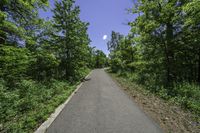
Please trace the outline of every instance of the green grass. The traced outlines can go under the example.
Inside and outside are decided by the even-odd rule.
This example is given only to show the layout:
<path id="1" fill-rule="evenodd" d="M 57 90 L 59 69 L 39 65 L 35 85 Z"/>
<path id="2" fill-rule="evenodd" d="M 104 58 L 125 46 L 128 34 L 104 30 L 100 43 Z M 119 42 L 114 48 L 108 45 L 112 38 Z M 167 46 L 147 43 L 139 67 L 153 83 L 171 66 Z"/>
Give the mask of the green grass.
<path id="1" fill-rule="evenodd" d="M 16 88 L 7 88 L 4 83 L 2 79 L 0 82 L 0 132 L 12 132 L 19 133 L 34 132 L 41 123 L 44 122 L 57 107 L 66 100 L 75 89 L 76 87 L 80 82 L 78 82 L 71 84 L 69 82 L 65 81 L 52 80 L 49 82 L 40 83 L 32 80 L 23 80 L 19 83 L 18 83 Z"/>

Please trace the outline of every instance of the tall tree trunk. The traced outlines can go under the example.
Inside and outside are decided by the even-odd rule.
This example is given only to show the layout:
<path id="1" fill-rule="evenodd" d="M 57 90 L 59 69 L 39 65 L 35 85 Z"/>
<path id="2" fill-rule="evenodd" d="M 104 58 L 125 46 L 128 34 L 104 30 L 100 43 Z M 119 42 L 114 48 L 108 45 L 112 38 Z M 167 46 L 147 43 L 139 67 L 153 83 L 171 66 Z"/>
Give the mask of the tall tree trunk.
<path id="1" fill-rule="evenodd" d="M 173 54 L 172 45 L 173 41 L 172 43 L 173 35 L 173 28 L 172 24 L 168 23 L 166 25 L 166 48 L 165 52 L 166 56 L 166 64 L 167 74 L 166 72 L 167 76 L 166 74 L 167 78 L 167 86 L 171 86 L 171 84 L 173 81 L 173 75 L 174 77 L 173 73 L 173 69 L 172 71 L 173 67 L 173 60 L 174 56 L 173 58 L 174 55 Z"/>
<path id="2" fill-rule="evenodd" d="M 134 52 L 132 47 L 131 50 L 131 62 L 134 62 Z M 134 71 L 134 69 L 131 65 L 131 73 L 135 72 Z"/>
<path id="3" fill-rule="evenodd" d="M 198 76 L 197 81 L 200 85 L 200 48 L 198 51 Z"/>

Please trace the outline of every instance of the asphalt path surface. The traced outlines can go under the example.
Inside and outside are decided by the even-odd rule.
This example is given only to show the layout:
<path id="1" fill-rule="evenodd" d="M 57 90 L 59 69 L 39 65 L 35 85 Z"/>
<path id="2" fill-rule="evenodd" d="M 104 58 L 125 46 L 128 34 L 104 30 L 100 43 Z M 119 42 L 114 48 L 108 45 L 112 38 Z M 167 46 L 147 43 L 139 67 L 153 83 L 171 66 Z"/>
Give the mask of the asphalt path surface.
<path id="1" fill-rule="evenodd" d="M 143 113 L 143 111 L 138 108 L 131 98 L 129 98 L 103 69 L 96 69 L 98 70 L 93 70 L 91 74 L 78 91 L 72 98 L 66 106 L 51 125 L 47 130 L 46 133 L 162 133 L 162 131 L 157 124 Z"/>

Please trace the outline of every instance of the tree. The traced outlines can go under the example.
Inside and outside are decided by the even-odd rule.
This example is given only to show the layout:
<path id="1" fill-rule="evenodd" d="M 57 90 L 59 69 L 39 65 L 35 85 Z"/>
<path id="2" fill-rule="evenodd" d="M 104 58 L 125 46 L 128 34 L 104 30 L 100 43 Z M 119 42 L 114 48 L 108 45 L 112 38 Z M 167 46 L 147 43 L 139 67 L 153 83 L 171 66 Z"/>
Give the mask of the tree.
<path id="1" fill-rule="evenodd" d="M 112 31 L 111 35 L 111 39 L 112 40 L 108 41 L 107 46 L 109 51 L 111 52 L 117 49 L 119 45 L 120 41 L 123 37 L 124 36 L 120 34 L 120 33 Z"/>
<path id="2" fill-rule="evenodd" d="M 180 34 L 181 34 L 182 30 L 181 26 L 183 22 L 183 13 L 181 9 L 187 3 L 184 1 L 178 1 L 174 0 L 164 1 L 144 1 L 140 0 L 142 1 L 138 1 L 137 7 L 133 8 L 135 12 L 140 14 L 136 20 L 131 25 L 133 29 L 132 31 L 136 32 L 139 36 L 141 41 L 140 42 L 144 50 L 144 55 L 143 59 L 150 63 L 148 63 L 149 71 L 151 71 L 150 69 L 154 69 L 154 73 L 156 71 L 157 75 L 160 75 L 161 82 L 165 82 L 165 85 L 168 86 L 172 85 L 173 82 L 180 79 L 177 70 L 175 69 L 178 64 L 176 63 L 178 57 L 175 55 L 179 52 L 181 48 L 181 44 L 178 42 L 176 40 Z M 157 66 L 157 70 L 155 70 L 155 65 Z"/>
<path id="3" fill-rule="evenodd" d="M 130 35 L 125 37 L 121 37 L 114 32 L 112 32 L 111 39 L 108 43 L 108 48 L 110 51 L 110 59 L 111 69 L 114 71 L 137 72 L 138 77 L 143 83 L 154 86 L 154 85 L 158 86 L 162 85 L 168 88 L 172 88 L 174 83 L 185 82 L 183 81 L 192 82 L 200 82 L 200 69 L 199 34 L 200 30 L 199 25 L 199 0 L 184 1 L 186 0 L 170 0 L 164 1 L 156 0 L 152 1 L 138 0 L 134 5 L 132 10 L 134 14 L 137 14 L 137 18 L 132 22 L 129 23 L 131 27 Z"/>
<path id="4" fill-rule="evenodd" d="M 95 53 L 95 68 L 101 68 L 106 67 L 107 63 L 107 58 L 105 54 L 104 55 L 103 51 L 99 50 L 96 50 Z"/>
<path id="5" fill-rule="evenodd" d="M 26 1 L 10 0 L 12 1 L 6 0 L 1 0 L 0 3 L 0 58 L 0 74 L 1 72 L 0 78 L 3 78 L 9 85 L 14 87 L 16 83 L 20 81 L 22 78 L 26 78 L 28 77 L 27 73 L 29 72 L 28 69 L 30 65 L 30 62 L 33 58 L 32 53 L 26 48 L 26 44 L 33 42 L 35 45 L 33 34 L 36 35 L 36 29 L 34 32 L 35 27 L 39 25 L 40 20 L 38 17 L 38 9 L 46 7 L 48 5 L 48 1 L 47 0 L 39 1 L 38 0 Z"/>
<path id="6" fill-rule="evenodd" d="M 88 23 L 85 23 L 80 20 L 79 16 L 80 10 L 78 6 L 74 6 L 75 1 L 73 0 L 64 0 L 66 1 L 55 2 L 55 9 L 53 10 L 54 14 L 53 19 L 54 23 L 53 27 L 54 26 L 56 30 L 56 34 L 54 34 L 54 40 L 57 44 L 58 51 L 57 55 L 61 62 L 59 67 L 60 73 L 61 75 L 63 72 L 63 77 L 64 75 L 66 79 L 70 79 L 75 77 L 79 74 L 77 73 L 79 69 L 84 67 L 85 66 L 85 62 L 84 58 L 87 54 L 89 49 L 88 50 L 89 45 L 88 47 L 90 41 L 87 34 L 87 29 Z"/>
<path id="7" fill-rule="evenodd" d="M 199 36 L 200 32 L 199 28 L 200 16 L 200 1 L 196 0 L 193 0 L 187 3 L 183 6 L 183 10 L 185 13 L 184 20 L 184 28 L 182 36 L 184 36 L 181 38 L 183 38 L 186 44 L 191 44 L 186 48 L 189 48 L 191 54 L 186 56 L 190 56 L 192 55 L 191 59 L 189 59 L 190 61 L 190 73 L 193 78 L 194 76 L 194 79 L 192 78 L 194 81 L 197 80 L 199 84 L 200 82 L 200 38 Z"/>
<path id="8" fill-rule="evenodd" d="M 28 73 L 28 69 L 30 61 L 31 58 L 30 53 L 27 49 L 23 48 L 16 48 L 13 46 L 3 46 L 5 47 L 0 47 L 0 67 L 0 78 L 3 78 L 7 83 L 10 87 L 12 87 L 16 86 L 16 82 L 17 84 L 23 77 L 23 80 L 26 76 L 27 71 Z"/>
<path id="9" fill-rule="evenodd" d="M 25 39 L 26 32 L 28 27 L 29 26 L 34 23 L 35 23 L 36 19 L 34 19 L 38 14 L 38 10 L 39 8 L 43 8 L 48 5 L 48 0 L 38 0 L 26 1 L 10 0 L 1 0 L 0 5 L 0 44 L 2 45 L 6 43 L 7 42 L 16 43 L 16 41 L 21 41 L 21 39 Z"/>

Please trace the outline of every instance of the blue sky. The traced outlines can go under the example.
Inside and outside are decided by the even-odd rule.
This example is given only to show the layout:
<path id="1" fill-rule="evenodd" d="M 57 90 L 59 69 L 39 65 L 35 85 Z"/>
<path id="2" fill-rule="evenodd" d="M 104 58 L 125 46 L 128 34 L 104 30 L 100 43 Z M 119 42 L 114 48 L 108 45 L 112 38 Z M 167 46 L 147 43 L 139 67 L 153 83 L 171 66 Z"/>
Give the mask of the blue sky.
<path id="1" fill-rule="evenodd" d="M 104 51 L 104 53 L 108 54 L 107 47 L 107 42 L 110 38 L 111 31 L 113 30 L 117 32 L 119 32 L 125 35 L 130 31 L 130 27 L 126 24 L 134 19 L 134 15 L 130 14 L 127 13 L 126 9 L 131 8 L 133 5 L 133 0 L 76 0 L 76 5 L 80 6 L 81 11 L 80 16 L 82 21 L 88 22 L 90 23 L 88 32 L 91 40 L 92 40 L 91 45 L 91 46 L 95 46 L 96 48 Z M 49 11 L 46 12 L 40 11 L 40 16 L 44 18 L 48 17 L 51 18 L 53 14 Z M 54 8 L 54 0 L 50 0 L 50 5 L 51 9 Z M 108 36 L 106 40 L 102 40 L 106 38 L 105 34 L 106 35 Z"/>

